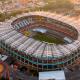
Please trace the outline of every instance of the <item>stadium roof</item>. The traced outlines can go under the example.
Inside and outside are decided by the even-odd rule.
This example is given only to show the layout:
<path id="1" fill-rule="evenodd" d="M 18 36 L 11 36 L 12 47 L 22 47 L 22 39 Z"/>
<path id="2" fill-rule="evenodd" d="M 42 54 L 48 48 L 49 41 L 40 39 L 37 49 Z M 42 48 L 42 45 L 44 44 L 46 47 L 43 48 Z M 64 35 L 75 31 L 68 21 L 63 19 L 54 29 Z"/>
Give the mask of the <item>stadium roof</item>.
<path id="1" fill-rule="evenodd" d="M 80 25 L 79 20 L 75 21 L 77 20 L 74 20 L 74 18 L 70 19 L 69 17 L 65 16 L 52 13 L 46 12 L 28 12 L 30 13 L 25 13 L 19 16 L 13 18 L 7 21 L 2 23 L 2 25 L 0 25 L 0 40 L 5 41 L 5 43 L 9 45 L 13 48 L 17 49 L 17 50 L 25 52 L 26 56 L 28 54 L 38 58 L 51 58 L 56 57 L 54 58 L 58 57 L 65 56 L 70 54 L 78 48 L 80 47 Z M 51 44 L 43 42 L 38 41 L 33 39 L 34 38 L 29 38 L 18 32 L 11 26 L 11 23 L 18 18 L 25 16 L 29 16 L 32 15 L 39 15 L 47 17 L 58 20 L 59 21 L 61 21 L 67 24 L 71 25 L 77 29 L 78 33 L 78 39 L 74 41 L 74 42 L 70 44 L 62 45 Z"/>
<path id="2" fill-rule="evenodd" d="M 42 33 L 46 33 L 48 31 L 46 29 L 40 28 L 34 28 L 33 31 L 41 32 Z"/>

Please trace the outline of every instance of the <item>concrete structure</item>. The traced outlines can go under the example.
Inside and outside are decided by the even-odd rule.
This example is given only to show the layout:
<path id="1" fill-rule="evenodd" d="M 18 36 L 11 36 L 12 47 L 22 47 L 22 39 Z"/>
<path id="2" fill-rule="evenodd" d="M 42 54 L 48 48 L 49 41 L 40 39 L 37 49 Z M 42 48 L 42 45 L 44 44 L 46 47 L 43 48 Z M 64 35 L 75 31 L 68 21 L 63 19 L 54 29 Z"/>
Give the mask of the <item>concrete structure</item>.
<path id="1" fill-rule="evenodd" d="M 64 71 L 50 71 L 46 72 L 39 72 L 39 80 L 66 80 L 65 77 Z"/>
<path id="2" fill-rule="evenodd" d="M 79 58 L 80 56 L 80 30 L 79 26 L 80 24 L 80 20 L 74 20 L 74 18 L 70 18 L 67 16 L 59 15 L 54 13 L 54 14 L 47 12 L 28 12 L 30 13 L 26 13 L 11 19 L 11 20 L 4 22 L 3 23 L 0 27 L 0 47 L 6 50 L 11 56 L 15 57 L 15 58 L 29 69 L 40 71 L 44 71 L 53 70 L 61 69 L 66 66 L 73 64 L 75 60 Z M 60 33 L 61 38 L 68 37 L 73 41 L 71 43 L 63 44 L 63 45 L 61 44 L 57 45 L 53 43 L 51 44 L 52 43 L 41 42 L 30 37 L 24 36 L 22 32 L 28 29 L 28 30 L 34 27 L 34 26 L 40 24 L 38 23 L 39 21 L 41 25 L 44 25 L 48 28 L 54 30 L 52 31 L 57 31 L 57 33 Z M 55 28 L 54 24 L 57 24 Z M 61 34 L 62 32 L 62 36 Z M 44 24 L 43 23 L 44 21 Z M 58 25 L 60 26 L 57 26 Z"/>

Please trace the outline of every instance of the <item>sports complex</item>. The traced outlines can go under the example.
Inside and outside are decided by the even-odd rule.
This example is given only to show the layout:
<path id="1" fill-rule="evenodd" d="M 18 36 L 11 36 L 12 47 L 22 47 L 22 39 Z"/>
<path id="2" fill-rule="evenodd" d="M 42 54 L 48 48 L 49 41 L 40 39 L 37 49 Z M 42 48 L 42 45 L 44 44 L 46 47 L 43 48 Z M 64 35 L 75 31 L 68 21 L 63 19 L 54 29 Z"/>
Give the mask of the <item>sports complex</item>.
<path id="1" fill-rule="evenodd" d="M 10 55 L 17 59 L 17 61 L 21 62 L 21 64 L 25 65 L 29 70 L 34 69 L 32 70 L 43 71 L 54 70 L 63 69 L 65 67 L 74 63 L 74 61 L 80 57 L 80 31 L 78 21 L 73 21 L 73 19 L 72 18 L 68 18 L 68 16 L 59 15 L 59 14 L 47 12 L 41 11 L 39 12 L 33 12 L 25 13 L 9 20 L 2 23 L 0 27 L 0 47 L 7 51 Z"/>

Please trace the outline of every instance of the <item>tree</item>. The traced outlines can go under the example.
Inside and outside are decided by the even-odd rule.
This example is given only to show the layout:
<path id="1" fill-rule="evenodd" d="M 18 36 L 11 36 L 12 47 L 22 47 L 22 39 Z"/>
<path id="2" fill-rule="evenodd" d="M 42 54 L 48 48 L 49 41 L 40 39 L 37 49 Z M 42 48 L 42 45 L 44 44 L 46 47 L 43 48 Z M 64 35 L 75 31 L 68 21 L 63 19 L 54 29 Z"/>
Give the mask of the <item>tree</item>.
<path id="1" fill-rule="evenodd" d="M 1 77 L 0 80 L 10 80 L 7 78 Z"/>

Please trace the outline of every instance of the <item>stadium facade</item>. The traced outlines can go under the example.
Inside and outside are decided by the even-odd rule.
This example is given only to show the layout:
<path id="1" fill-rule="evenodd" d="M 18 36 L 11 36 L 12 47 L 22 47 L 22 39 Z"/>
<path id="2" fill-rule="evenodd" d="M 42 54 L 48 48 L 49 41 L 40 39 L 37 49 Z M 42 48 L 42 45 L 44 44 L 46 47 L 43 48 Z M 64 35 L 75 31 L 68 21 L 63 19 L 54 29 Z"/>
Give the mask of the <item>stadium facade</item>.
<path id="1" fill-rule="evenodd" d="M 73 20 L 73 18 L 70 18 L 67 16 L 60 15 L 47 12 L 42 12 L 43 11 L 39 12 L 31 12 L 20 15 L 15 18 L 13 18 L 7 21 L 2 23 L 0 27 L 0 47 L 7 51 L 9 54 L 15 58 L 24 65 L 26 65 L 28 69 L 33 69 L 39 71 L 43 71 L 52 70 L 61 69 L 66 66 L 73 64 L 75 60 L 79 58 L 80 56 L 80 30 L 78 21 Z M 39 27 L 39 26 L 43 26 L 53 31 L 57 37 L 59 37 L 64 40 L 65 43 L 63 44 L 59 44 L 44 42 L 44 41 L 42 42 L 38 40 L 36 40 L 31 37 L 29 37 L 25 36 L 23 32 L 26 30 L 30 30 L 36 27 L 36 26 Z"/>

